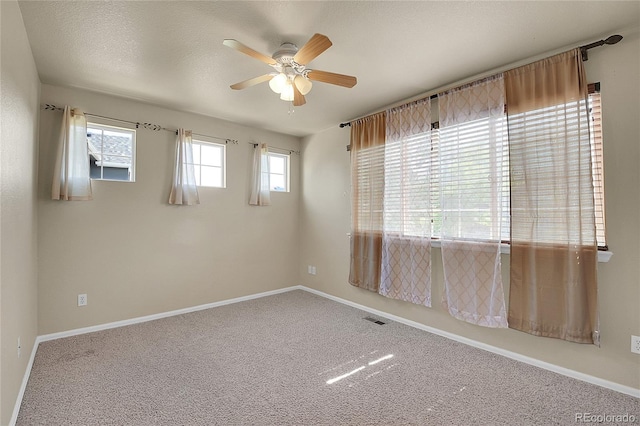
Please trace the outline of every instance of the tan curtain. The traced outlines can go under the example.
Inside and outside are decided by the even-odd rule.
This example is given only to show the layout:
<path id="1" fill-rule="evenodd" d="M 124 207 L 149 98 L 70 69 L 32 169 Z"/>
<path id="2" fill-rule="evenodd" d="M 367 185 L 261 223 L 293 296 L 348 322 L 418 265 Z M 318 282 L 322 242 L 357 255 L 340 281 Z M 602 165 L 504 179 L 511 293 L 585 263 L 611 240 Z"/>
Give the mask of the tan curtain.
<path id="1" fill-rule="evenodd" d="M 351 124 L 351 170 L 352 202 L 350 272 L 349 279 L 350 284 L 378 293 L 380 283 L 383 209 L 384 175 L 385 112 L 356 121 Z"/>
<path id="2" fill-rule="evenodd" d="M 505 86 L 507 100 L 511 174 L 511 274 L 509 316 L 509 327 L 536 335 L 551 337 L 582 343 L 598 343 L 597 294 L 596 272 L 597 258 L 593 187 L 591 169 L 586 77 L 579 49 L 575 49 L 505 73 Z"/>
<path id="3" fill-rule="evenodd" d="M 78 109 L 72 109 L 66 105 L 63 112 L 61 130 L 58 145 L 52 185 L 52 199 L 73 201 L 78 200 L 92 200 L 92 189 L 90 175 L 90 163 L 87 140 L 87 123 L 84 113 Z"/>
<path id="4" fill-rule="evenodd" d="M 431 102 L 429 98 L 386 111 L 386 135 L 384 155 L 383 239 L 382 244 L 382 267 L 379 293 L 384 296 L 427 306 L 431 306 L 431 211 L 430 200 L 432 171 L 431 167 L 433 151 L 431 136 Z"/>
<path id="5" fill-rule="evenodd" d="M 501 240 L 508 238 L 508 157 L 503 75 L 498 75 L 439 95 L 440 132 L 439 153 L 440 206 L 442 219 L 441 242 L 445 289 L 443 296 L 443 304 L 450 314 L 458 319 L 481 326 L 507 328 L 507 318 L 501 272 Z"/>
<path id="6" fill-rule="evenodd" d="M 192 131 L 180 128 L 177 132 L 173 177 L 169 200 L 169 204 L 180 205 L 194 205 L 200 203 L 196 182 L 194 168 L 192 141 Z"/>

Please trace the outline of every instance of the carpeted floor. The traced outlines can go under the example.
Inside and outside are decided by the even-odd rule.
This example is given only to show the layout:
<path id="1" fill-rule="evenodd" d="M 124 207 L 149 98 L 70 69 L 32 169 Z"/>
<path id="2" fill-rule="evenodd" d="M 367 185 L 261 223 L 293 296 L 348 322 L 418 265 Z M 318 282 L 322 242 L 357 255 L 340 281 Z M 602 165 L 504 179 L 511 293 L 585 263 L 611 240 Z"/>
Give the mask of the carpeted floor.
<path id="1" fill-rule="evenodd" d="M 636 415 L 636 423 L 640 422 L 640 400 L 522 363 L 390 321 L 383 326 L 363 319 L 371 314 L 298 290 L 277 295 L 155 321 L 42 343 L 38 350 L 17 421 L 18 425 L 446 425 L 575 425 L 576 413 L 604 415 Z"/>

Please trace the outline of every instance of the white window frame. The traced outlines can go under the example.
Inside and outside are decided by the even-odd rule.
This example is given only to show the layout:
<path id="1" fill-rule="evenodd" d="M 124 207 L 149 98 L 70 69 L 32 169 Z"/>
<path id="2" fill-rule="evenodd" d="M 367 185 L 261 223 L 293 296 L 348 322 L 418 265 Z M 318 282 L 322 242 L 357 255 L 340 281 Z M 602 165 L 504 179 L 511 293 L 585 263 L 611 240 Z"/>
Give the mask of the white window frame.
<path id="1" fill-rule="evenodd" d="M 285 186 L 284 190 L 274 189 L 272 186 L 270 189 L 271 192 L 290 192 L 290 167 L 291 153 L 284 153 L 276 152 L 269 150 L 268 154 L 269 160 L 269 166 L 270 182 L 274 182 L 272 178 L 275 175 L 281 176 L 282 174 L 278 173 L 274 173 L 271 166 L 271 158 L 275 157 L 278 158 L 283 158 L 285 162 L 284 178 Z"/>
<path id="2" fill-rule="evenodd" d="M 89 133 L 89 129 L 92 128 L 99 130 L 117 132 L 129 134 L 132 136 L 132 149 L 131 164 L 129 168 L 129 180 L 117 179 L 112 179 L 104 178 L 104 164 L 100 164 L 101 176 L 98 178 L 91 178 L 92 180 L 118 182 L 135 182 L 136 172 L 136 154 L 137 136 L 135 128 L 116 126 L 105 124 L 93 120 L 91 121 L 87 121 L 87 133 Z M 90 148 L 91 144 L 87 136 L 87 150 L 88 148 L 90 159 L 92 151 Z M 109 156 L 120 157 L 125 157 L 115 154 Z"/>
<path id="3" fill-rule="evenodd" d="M 227 169 L 226 162 L 226 144 L 221 144 L 199 139 L 193 139 L 192 144 L 193 148 L 205 146 L 212 146 L 221 150 L 221 166 L 203 165 L 200 156 L 200 161 L 196 162 L 194 156 L 194 172 L 196 175 L 197 186 L 204 188 L 226 188 L 227 181 L 226 180 L 226 173 Z M 202 185 L 201 181 L 202 171 L 202 167 L 206 167 L 220 169 L 222 186 L 208 185 Z"/>

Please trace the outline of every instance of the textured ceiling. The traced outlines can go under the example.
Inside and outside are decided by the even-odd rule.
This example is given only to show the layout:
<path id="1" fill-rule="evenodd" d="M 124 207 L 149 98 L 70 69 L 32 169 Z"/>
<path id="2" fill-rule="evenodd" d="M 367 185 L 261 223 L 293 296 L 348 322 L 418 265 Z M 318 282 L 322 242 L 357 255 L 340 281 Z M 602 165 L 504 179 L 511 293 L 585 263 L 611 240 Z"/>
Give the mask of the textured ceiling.
<path id="1" fill-rule="evenodd" d="M 488 1 L 456 2 L 353 1 L 349 2 L 208 1 L 122 2 L 20 1 L 20 7 L 42 83 L 83 88 L 141 100 L 170 108 L 193 112 L 299 136 L 315 133 L 344 121 L 374 112 L 394 103 L 495 68 L 566 46 L 600 39 L 625 28 L 637 28 L 640 24 L 640 2 L 585 1 L 581 2 L 492 2 Z M 233 38 L 269 56 L 285 41 L 301 46 L 315 33 L 323 33 L 331 39 L 334 45 L 309 64 L 310 68 L 357 76 L 358 84 L 351 89 L 316 82 L 305 104 L 289 114 L 290 103 L 282 101 L 265 83 L 239 91 L 230 90 L 229 85 L 273 71 L 268 65 L 221 45 L 224 38 Z"/>

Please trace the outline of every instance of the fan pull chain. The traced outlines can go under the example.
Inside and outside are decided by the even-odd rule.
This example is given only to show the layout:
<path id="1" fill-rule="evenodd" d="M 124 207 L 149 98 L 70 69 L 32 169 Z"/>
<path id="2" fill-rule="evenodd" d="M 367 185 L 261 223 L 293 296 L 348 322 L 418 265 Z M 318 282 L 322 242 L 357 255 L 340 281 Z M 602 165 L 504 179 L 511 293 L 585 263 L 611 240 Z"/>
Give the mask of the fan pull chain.
<path id="1" fill-rule="evenodd" d="M 289 103 L 288 110 L 288 115 L 291 116 L 295 113 L 295 109 L 294 108 L 293 103 Z"/>

